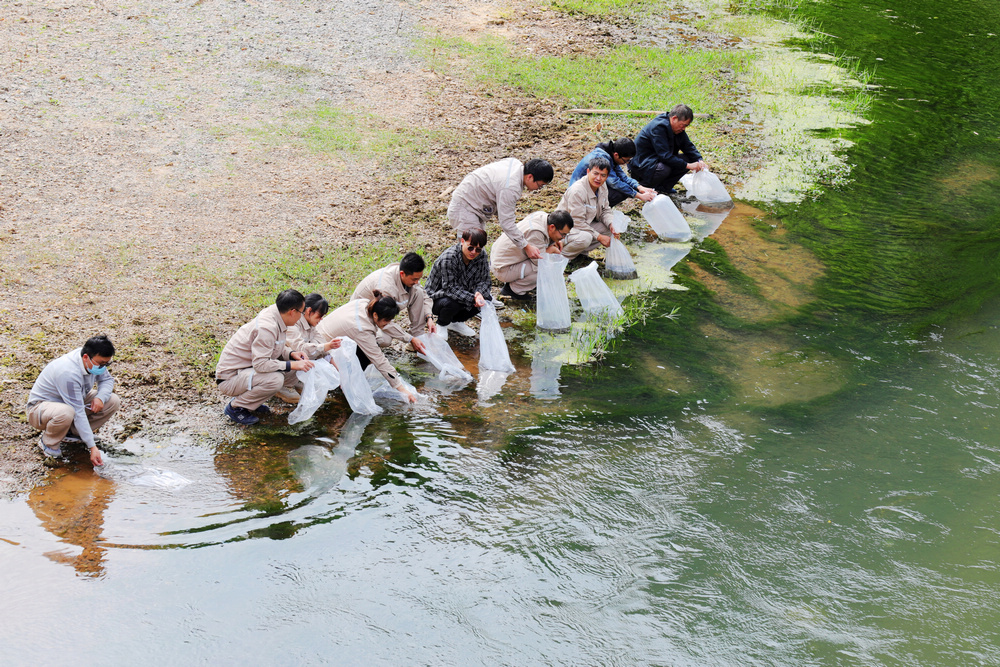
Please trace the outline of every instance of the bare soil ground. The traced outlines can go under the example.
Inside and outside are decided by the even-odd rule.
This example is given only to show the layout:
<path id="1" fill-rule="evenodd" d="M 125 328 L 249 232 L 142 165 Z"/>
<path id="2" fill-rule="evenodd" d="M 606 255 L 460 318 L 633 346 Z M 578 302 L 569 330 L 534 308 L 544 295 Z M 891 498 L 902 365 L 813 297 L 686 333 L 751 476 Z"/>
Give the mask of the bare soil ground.
<path id="1" fill-rule="evenodd" d="M 44 364 L 97 333 L 108 333 L 119 347 L 114 371 L 124 408 L 100 436 L 111 445 L 138 431 L 154 436 L 183 430 L 222 441 L 240 434 L 222 419 L 220 400 L 185 346 L 187 332 L 209 332 L 208 340 L 223 340 L 252 315 L 226 297 L 224 287 L 189 271 L 192 265 L 214 268 L 269 251 L 271 240 L 291 238 L 306 248 L 355 247 L 375 239 L 411 238 L 433 253 L 451 242 L 445 216 L 449 193 L 469 170 L 507 155 L 549 158 L 559 174 L 553 186 L 523 203 L 525 209 L 553 208 L 575 163 L 594 143 L 593 120 L 567 114 L 555 103 L 516 95 L 490 96 L 467 82 L 431 71 L 411 53 L 413 38 L 429 30 L 464 36 L 493 31 L 549 52 L 581 52 L 636 38 L 627 27 L 568 17 L 519 3 L 501 5 L 461 1 L 400 5 L 380 0 L 351 0 L 339 4 L 258 0 L 15 0 L 0 4 L 0 242 L 0 365 L 0 493 L 23 492 L 43 479 L 45 468 L 22 410 L 32 383 Z M 386 166 L 377 160 L 313 153 L 296 144 L 260 140 L 255 132 L 295 111 L 319 103 L 367 112 L 396 126 L 448 131 L 471 140 L 468 147 L 439 146 L 404 179 L 385 179 Z M 707 40 L 679 22 L 676 30 L 657 33 L 662 42 Z"/>

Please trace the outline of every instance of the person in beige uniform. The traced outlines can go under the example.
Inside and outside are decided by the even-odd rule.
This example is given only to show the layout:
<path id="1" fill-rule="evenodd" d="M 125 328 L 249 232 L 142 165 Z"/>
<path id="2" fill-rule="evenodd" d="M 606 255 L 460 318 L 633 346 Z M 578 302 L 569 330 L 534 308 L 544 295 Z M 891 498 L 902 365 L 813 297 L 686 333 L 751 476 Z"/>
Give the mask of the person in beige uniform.
<path id="1" fill-rule="evenodd" d="M 610 169 L 610 162 L 602 157 L 594 157 L 589 163 L 586 177 L 577 181 L 565 192 L 558 205 L 557 210 L 570 212 L 574 222 L 574 228 L 564 240 L 562 254 L 571 260 L 580 255 L 594 249 L 599 245 L 610 246 L 612 236 L 619 237 L 611 230 L 612 210 L 609 205 L 606 182 Z"/>
<path id="2" fill-rule="evenodd" d="M 408 252 L 400 261 L 372 272 L 358 284 L 350 299 L 370 301 L 374 296 L 376 289 L 382 296 L 394 299 L 400 310 L 406 309 L 410 320 L 410 333 L 404 332 L 399 323 L 393 322 L 377 332 L 376 337 L 380 345 L 388 345 L 391 339 L 398 339 L 411 344 L 414 350 L 422 353 L 424 350 L 422 342 L 413 339 L 429 330 L 432 334 L 435 330 L 432 311 L 432 302 L 419 283 L 425 268 L 425 260 L 416 252 Z"/>
<path id="3" fill-rule="evenodd" d="M 305 297 L 304 308 L 301 316 L 296 324 L 287 329 L 287 344 L 294 351 L 302 352 L 309 360 L 315 360 L 327 356 L 330 350 L 338 348 L 340 344 L 340 338 L 325 342 L 321 341 L 315 328 L 329 310 L 329 303 L 319 293 L 311 293 Z M 297 404 L 301 397 L 297 390 L 302 382 L 298 382 L 295 387 L 282 387 L 274 396 L 287 403 Z"/>
<path id="4" fill-rule="evenodd" d="M 477 229 L 485 231 L 487 222 L 493 215 L 497 216 L 500 227 L 518 247 L 524 249 L 530 259 L 538 259 L 540 255 L 535 247 L 529 247 L 516 225 L 516 205 L 524 190 L 535 191 L 552 181 L 554 173 L 552 166 L 545 160 L 533 159 L 524 164 L 514 158 L 506 158 L 477 169 L 465 177 L 453 193 L 447 212 L 449 221 L 459 238 L 466 230 Z"/>
<path id="5" fill-rule="evenodd" d="M 304 309 L 305 299 L 298 291 L 289 288 L 277 296 L 275 304 L 264 309 L 254 319 L 241 327 L 226 344 L 220 356 L 215 375 L 220 394 L 235 398 L 225 407 L 225 414 L 234 422 L 244 425 L 256 424 L 259 420 L 258 415 L 270 413 L 270 409 L 262 404 L 283 387 L 293 387 L 297 381 L 295 371 L 312 369 L 313 364 L 304 353 L 292 350 L 287 343 L 287 330 L 298 322 Z"/>
<path id="6" fill-rule="evenodd" d="M 403 394 L 411 402 L 416 402 L 416 396 L 410 393 L 400 379 L 395 369 L 386 358 L 376 339 L 377 333 L 389 325 L 399 312 L 399 306 L 393 298 L 384 295 L 378 290 L 374 290 L 371 300 L 359 299 L 353 300 L 331 312 L 319 322 L 317 329 L 320 340 L 327 341 L 340 337 L 351 338 L 357 345 L 357 354 L 362 370 L 372 363 L 392 387 Z"/>
<path id="7" fill-rule="evenodd" d="M 490 257 L 491 269 L 497 279 L 505 283 L 499 294 L 519 300 L 528 300 L 527 292 L 535 288 L 537 281 L 537 260 L 532 259 L 504 233 L 492 246 Z M 563 248 L 562 240 L 574 228 L 574 221 L 568 211 L 557 211 L 548 214 L 543 211 L 538 211 L 529 215 L 517 225 L 527 242 L 541 252 L 560 253 Z"/>

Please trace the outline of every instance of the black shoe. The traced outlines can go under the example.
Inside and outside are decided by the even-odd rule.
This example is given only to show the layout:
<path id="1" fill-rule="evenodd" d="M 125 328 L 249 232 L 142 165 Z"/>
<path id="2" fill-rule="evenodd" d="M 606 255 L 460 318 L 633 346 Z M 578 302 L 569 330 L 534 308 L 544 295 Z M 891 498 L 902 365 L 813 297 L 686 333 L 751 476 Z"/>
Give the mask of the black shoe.
<path id="1" fill-rule="evenodd" d="M 268 405 L 262 404 L 252 412 L 255 414 L 263 416 L 264 415 L 270 415 L 272 412 Z"/>
<path id="2" fill-rule="evenodd" d="M 242 407 L 233 407 L 231 403 L 226 406 L 224 411 L 226 416 L 230 418 L 235 423 L 243 425 L 250 425 L 255 424 L 260 420 L 252 412 Z"/>
<path id="3" fill-rule="evenodd" d="M 526 301 L 531 298 L 526 294 L 518 294 L 511 289 L 509 283 L 505 283 L 499 294 L 505 297 L 511 298 L 522 301 Z"/>

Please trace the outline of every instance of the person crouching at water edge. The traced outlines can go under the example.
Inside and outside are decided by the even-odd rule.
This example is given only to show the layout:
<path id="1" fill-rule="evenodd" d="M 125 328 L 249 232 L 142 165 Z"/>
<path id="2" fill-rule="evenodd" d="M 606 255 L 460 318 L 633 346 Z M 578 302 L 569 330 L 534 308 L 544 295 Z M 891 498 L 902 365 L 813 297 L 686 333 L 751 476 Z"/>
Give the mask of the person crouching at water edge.
<path id="1" fill-rule="evenodd" d="M 114 379 L 107 371 L 116 349 L 106 335 L 89 338 L 84 345 L 47 364 L 33 385 L 30 393 L 26 411 L 29 424 L 42 432 L 38 444 L 45 455 L 57 457 L 62 455 L 60 444 L 82 442 L 89 448 L 90 460 L 95 467 L 103 465 L 102 455 L 95 443 L 94 433 L 120 408 L 120 398 L 113 393 Z"/>
<path id="2" fill-rule="evenodd" d="M 433 301 L 432 313 L 438 317 L 439 334 L 446 336 L 449 329 L 464 336 L 475 336 L 475 331 L 464 322 L 476 315 L 487 300 L 492 300 L 490 288 L 489 265 L 484 252 L 487 236 L 483 229 L 466 229 L 462 234 L 459 242 L 442 253 L 433 264 L 427 283 L 427 293 Z M 521 233 L 515 225 L 514 231 L 522 241 Z"/>
<path id="3" fill-rule="evenodd" d="M 287 333 L 287 343 L 292 350 L 303 353 L 308 359 L 313 360 L 327 357 L 330 350 L 338 348 L 340 344 L 339 339 L 323 342 L 319 337 L 316 327 L 329 310 L 329 303 L 319 293 L 311 293 L 305 297 L 304 308 L 301 316 L 294 326 L 289 327 Z M 276 393 L 276 397 L 287 403 L 298 403 L 300 396 L 297 390 L 302 382 L 298 382 L 295 387 L 283 387 Z"/>
<path id="4" fill-rule="evenodd" d="M 388 326 L 399 313 L 399 306 L 393 298 L 382 295 L 381 291 L 374 289 L 372 300 L 359 299 L 353 300 L 333 311 L 323 318 L 317 327 L 317 331 L 321 340 L 328 341 L 341 337 L 351 338 L 357 345 L 357 355 L 362 369 L 366 369 L 370 364 L 374 364 L 377 369 L 392 387 L 403 394 L 411 402 L 416 402 L 417 397 L 409 392 L 400 379 L 396 371 L 386 358 L 376 338 L 379 331 Z"/>
<path id="5" fill-rule="evenodd" d="M 522 300 L 529 299 L 527 293 L 536 288 L 538 269 L 537 260 L 530 259 L 522 248 L 518 247 L 505 233 L 493 244 L 490 255 L 491 268 L 495 277 L 505 283 L 500 292 L 501 296 Z M 559 254 L 563 248 L 562 239 L 570 233 L 574 225 L 573 217 L 566 211 L 556 211 L 548 214 L 543 211 L 538 211 L 529 215 L 517 225 L 527 242 L 541 253 Z"/>
<path id="6" fill-rule="evenodd" d="M 293 289 L 288 289 L 278 294 L 275 304 L 264 309 L 252 320 L 241 327 L 226 344 L 218 362 L 215 375 L 220 394 L 234 398 L 225 408 L 225 415 L 237 424 L 248 425 L 257 423 L 261 415 L 269 414 L 270 410 L 264 403 L 281 389 L 294 387 L 297 381 L 296 371 L 312 369 L 313 364 L 303 352 L 295 351 L 287 344 L 288 329 L 296 324 L 302 316 L 305 305 L 304 295 Z"/>
<path id="7" fill-rule="evenodd" d="M 410 320 L 409 333 L 405 332 L 397 322 L 393 322 L 377 333 L 378 342 L 382 346 L 388 346 L 394 338 L 409 344 L 415 352 L 424 353 L 423 343 L 415 338 L 428 331 L 432 333 L 436 330 L 432 315 L 432 303 L 425 291 L 419 284 L 425 268 L 425 260 L 416 252 L 408 252 L 402 257 L 401 261 L 376 270 L 361 281 L 352 294 L 352 300 L 362 299 L 369 302 L 376 289 L 384 296 L 393 298 L 401 310 L 406 310 Z"/>
<path id="8" fill-rule="evenodd" d="M 569 261 L 600 246 L 610 247 L 612 236 L 618 237 L 611 227 L 613 212 L 608 203 L 608 191 L 606 183 L 610 168 L 610 162 L 601 156 L 590 159 L 585 178 L 578 180 L 566 190 L 557 207 L 557 211 L 568 211 L 573 218 L 574 227 L 564 240 L 562 253 Z"/>

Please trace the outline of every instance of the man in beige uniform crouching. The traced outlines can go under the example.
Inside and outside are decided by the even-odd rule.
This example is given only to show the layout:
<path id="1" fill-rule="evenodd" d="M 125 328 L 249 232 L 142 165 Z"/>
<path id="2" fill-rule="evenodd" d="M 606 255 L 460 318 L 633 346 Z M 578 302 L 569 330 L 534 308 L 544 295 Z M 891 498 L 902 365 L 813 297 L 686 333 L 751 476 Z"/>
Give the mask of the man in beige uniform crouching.
<path id="1" fill-rule="evenodd" d="M 414 251 L 405 254 L 399 263 L 392 264 L 372 272 L 361 281 L 353 292 L 351 300 L 363 299 L 367 302 L 374 298 L 374 293 L 377 289 L 383 297 L 390 297 L 396 302 L 400 310 L 406 309 L 410 320 L 409 333 L 404 332 L 398 322 L 392 322 L 383 329 L 378 329 L 376 339 L 381 346 L 388 346 L 393 338 L 411 344 L 417 352 L 424 353 L 423 343 L 413 338 L 427 332 L 433 333 L 435 329 L 432 311 L 433 303 L 419 283 L 425 268 L 425 260 Z"/>
<path id="2" fill-rule="evenodd" d="M 537 260 L 532 259 L 504 233 L 493 245 L 490 256 L 491 270 L 497 279 L 505 283 L 499 294 L 519 300 L 528 300 L 527 292 L 535 288 L 537 281 Z M 543 211 L 538 211 L 529 215 L 516 226 L 529 244 L 541 253 L 560 253 L 563 248 L 562 240 L 574 227 L 573 217 L 566 211 L 557 211 L 547 214 Z"/>
<path id="3" fill-rule="evenodd" d="M 259 422 L 259 415 L 270 414 L 270 409 L 263 403 L 274 395 L 283 387 L 293 387 L 298 380 L 295 371 L 312 369 L 313 364 L 302 352 L 294 351 L 287 344 L 287 330 L 298 322 L 304 309 L 305 299 L 298 291 L 290 289 L 282 292 L 277 296 L 275 304 L 262 310 L 255 319 L 242 326 L 227 343 L 221 354 L 216 370 L 216 379 L 221 395 L 235 397 L 225 408 L 225 414 L 234 422 L 245 426 Z"/>
<path id="4" fill-rule="evenodd" d="M 586 178 L 580 179 L 567 189 L 557 207 L 557 211 L 568 211 L 573 218 L 574 227 L 564 240 L 562 254 L 570 260 L 601 245 L 609 248 L 612 236 L 618 237 L 611 228 L 612 210 L 609 204 L 606 182 L 610 169 L 610 162 L 604 157 L 595 157 L 589 161 Z"/>

